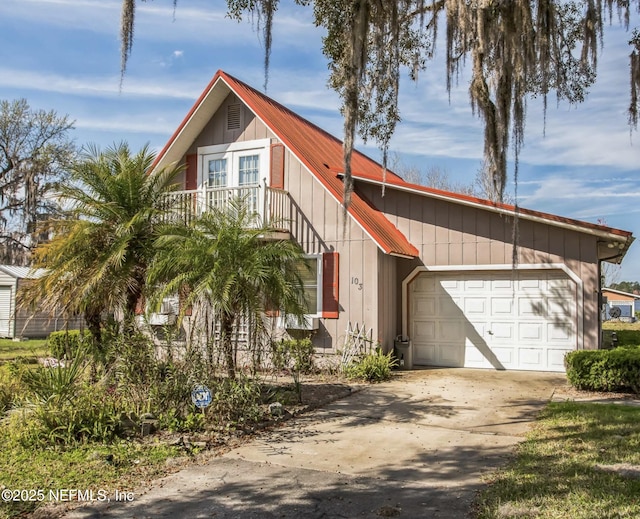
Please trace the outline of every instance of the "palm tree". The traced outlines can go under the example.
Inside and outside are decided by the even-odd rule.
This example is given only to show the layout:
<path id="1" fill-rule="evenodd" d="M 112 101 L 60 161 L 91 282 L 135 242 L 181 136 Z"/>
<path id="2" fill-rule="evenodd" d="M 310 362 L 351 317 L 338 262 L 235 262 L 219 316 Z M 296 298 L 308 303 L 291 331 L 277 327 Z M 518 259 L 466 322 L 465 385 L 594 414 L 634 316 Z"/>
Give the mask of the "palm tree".
<path id="1" fill-rule="evenodd" d="M 305 313 L 304 290 L 299 273 L 303 251 L 295 242 L 287 240 L 271 240 L 265 239 L 274 229 L 262 225 L 257 214 L 251 213 L 245 199 L 235 199 L 225 210 L 213 209 L 192 222 L 190 226 L 170 226 L 157 241 L 158 253 L 149 270 L 148 284 L 163 286 L 155 297 L 156 303 L 169 294 L 184 294 L 183 309 L 196 303 L 207 305 L 212 310 L 213 324 L 219 324 L 221 345 L 229 378 L 235 378 L 235 366 L 233 336 L 243 322 L 262 323 L 265 309 L 283 309 L 288 314 L 300 317 Z M 262 327 L 257 327 L 252 331 L 259 334 Z"/>
<path id="2" fill-rule="evenodd" d="M 61 188 L 60 195 L 69 208 L 70 218 L 53 220 L 48 223 L 54 234 L 53 240 L 36 248 L 34 267 L 47 268 L 47 274 L 26 290 L 22 299 L 40 299 L 46 309 L 61 308 L 69 314 L 84 313 L 89 329 L 100 343 L 100 314 L 122 312 L 129 324 L 145 291 L 147 268 L 155 251 L 153 244 L 156 239 L 168 199 L 165 195 L 173 189 L 175 176 L 179 169 L 175 168 L 149 173 L 156 156 L 146 145 L 137 154 L 132 154 L 127 144 L 121 143 L 103 151 L 93 146 L 89 147 L 72 167 L 72 183 Z"/>

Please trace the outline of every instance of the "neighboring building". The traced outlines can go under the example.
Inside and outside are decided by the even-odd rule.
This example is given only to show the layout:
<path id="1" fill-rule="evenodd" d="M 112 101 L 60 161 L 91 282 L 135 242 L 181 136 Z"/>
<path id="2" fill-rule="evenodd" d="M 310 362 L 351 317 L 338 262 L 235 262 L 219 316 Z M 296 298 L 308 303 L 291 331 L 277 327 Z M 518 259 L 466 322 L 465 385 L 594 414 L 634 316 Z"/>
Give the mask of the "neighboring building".
<path id="1" fill-rule="evenodd" d="M 45 337 L 53 331 L 64 329 L 68 325 L 72 328 L 76 328 L 81 324 L 78 318 L 69 323 L 60 315 L 51 316 L 39 311 L 33 312 L 25 309 L 17 308 L 16 297 L 20 287 L 34 279 L 41 277 L 46 272 L 42 269 L 33 270 L 29 267 L 0 265 L 0 337 L 7 338 L 40 338 Z"/>
<path id="2" fill-rule="evenodd" d="M 640 301 L 640 295 L 633 294 L 608 288 L 602 288 L 602 294 L 603 298 L 606 298 L 605 314 L 603 317 L 604 320 L 622 318 L 627 320 L 635 318 L 635 307 Z"/>
<path id="3" fill-rule="evenodd" d="M 343 155 L 340 141 L 253 88 L 219 70 L 159 155 L 155 167 L 186 164 L 180 181 L 185 189 L 174 196 L 181 197 L 186 215 L 211 205 L 219 206 L 233 194 L 247 195 L 265 220 L 285 217 L 281 235 L 301 243 L 317 275 L 307 287 L 314 301 L 309 327 L 318 327 L 312 338 L 319 353 L 334 353 L 342 347 L 348 323 L 366 324 L 386 351 L 393 347 L 395 337 L 402 335 L 411 339 L 414 365 L 424 365 L 562 371 L 564 354 L 571 350 L 600 348 L 599 282 L 601 261 L 620 262 L 634 239 L 632 233 L 518 207 L 518 262 L 513 268 L 511 239 L 515 207 L 412 184 L 358 152 L 353 152 L 352 163 L 355 186 L 345 223 L 343 216 Z"/>

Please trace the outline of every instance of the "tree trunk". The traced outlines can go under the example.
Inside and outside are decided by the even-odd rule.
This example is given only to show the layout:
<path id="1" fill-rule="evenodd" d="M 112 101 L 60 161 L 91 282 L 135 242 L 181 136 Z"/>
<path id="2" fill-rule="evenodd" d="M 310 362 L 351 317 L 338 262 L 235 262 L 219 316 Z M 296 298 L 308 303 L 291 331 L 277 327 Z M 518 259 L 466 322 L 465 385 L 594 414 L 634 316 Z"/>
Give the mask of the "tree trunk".
<path id="1" fill-rule="evenodd" d="M 97 380 L 97 367 L 96 365 L 98 362 L 104 365 L 106 362 L 106 349 L 102 343 L 101 327 L 102 323 L 100 312 L 95 310 L 87 310 L 85 313 L 85 320 L 88 329 L 91 334 L 93 363 L 91 365 L 91 381 L 95 383 Z"/>
<path id="2" fill-rule="evenodd" d="M 231 379 L 235 379 L 236 372 L 235 367 L 235 362 L 233 352 L 233 345 L 232 338 L 234 317 L 229 315 L 222 315 L 220 319 L 221 331 L 221 345 L 223 349 L 228 377 Z"/>

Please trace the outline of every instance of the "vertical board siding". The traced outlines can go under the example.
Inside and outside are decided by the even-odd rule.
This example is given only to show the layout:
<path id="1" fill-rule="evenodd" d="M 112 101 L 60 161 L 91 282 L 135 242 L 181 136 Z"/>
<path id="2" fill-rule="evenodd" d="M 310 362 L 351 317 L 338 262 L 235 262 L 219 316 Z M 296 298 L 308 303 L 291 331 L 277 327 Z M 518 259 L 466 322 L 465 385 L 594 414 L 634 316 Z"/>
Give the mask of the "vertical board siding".
<path id="1" fill-rule="evenodd" d="M 378 261 L 378 277 L 377 281 L 378 293 L 378 320 L 379 326 L 377 338 L 386 353 L 393 348 L 393 341 L 396 335 L 400 334 L 400 329 L 398 325 L 397 312 L 398 286 L 396 274 L 396 258 L 383 253 L 382 251 L 378 251 L 377 255 Z"/>

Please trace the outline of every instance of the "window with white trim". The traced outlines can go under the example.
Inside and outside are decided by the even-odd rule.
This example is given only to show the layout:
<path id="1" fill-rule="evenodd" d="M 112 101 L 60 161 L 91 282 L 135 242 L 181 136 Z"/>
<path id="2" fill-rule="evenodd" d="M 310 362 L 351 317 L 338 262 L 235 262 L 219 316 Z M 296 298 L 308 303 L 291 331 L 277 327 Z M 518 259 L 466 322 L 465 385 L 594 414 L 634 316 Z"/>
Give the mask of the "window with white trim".
<path id="1" fill-rule="evenodd" d="M 307 309 L 306 315 L 317 316 L 321 315 L 322 309 L 322 272 L 321 255 L 308 255 L 301 259 L 299 264 L 298 271 L 300 277 L 304 288 L 304 296 Z"/>
<path id="2" fill-rule="evenodd" d="M 270 139 L 260 139 L 198 148 L 198 186 L 207 191 L 207 204 L 211 207 L 223 207 L 231 198 L 240 197 L 247 198 L 251 209 L 256 212 L 261 212 L 261 206 L 263 197 L 259 196 L 259 190 L 262 179 L 267 177 L 269 162 Z"/>

